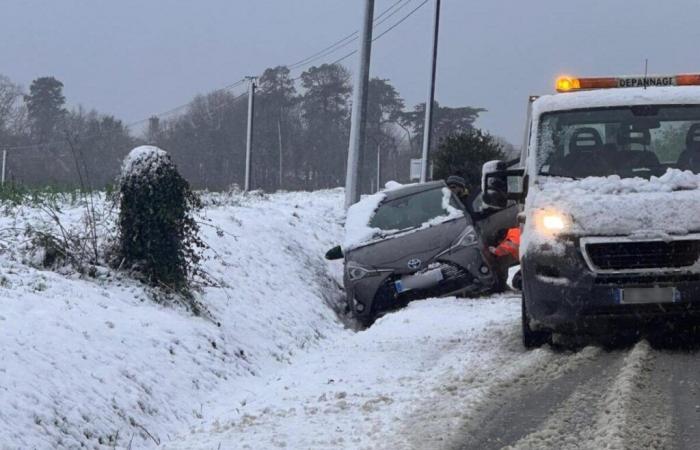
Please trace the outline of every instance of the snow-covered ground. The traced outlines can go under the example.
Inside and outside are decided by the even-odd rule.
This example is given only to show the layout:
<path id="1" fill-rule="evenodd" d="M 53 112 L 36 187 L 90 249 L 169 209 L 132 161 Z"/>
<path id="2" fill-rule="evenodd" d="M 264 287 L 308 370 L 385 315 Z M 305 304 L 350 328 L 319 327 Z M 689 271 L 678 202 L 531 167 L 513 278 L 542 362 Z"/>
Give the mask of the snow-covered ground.
<path id="1" fill-rule="evenodd" d="M 520 300 L 512 295 L 477 299 L 435 299 L 412 303 L 406 309 L 382 317 L 370 328 L 352 335 L 336 335 L 316 351 L 300 358 L 283 370 L 245 385 L 245 389 L 232 393 L 214 414 L 214 421 L 204 420 L 179 442 L 168 443 L 164 447 L 170 449 L 234 449 L 289 448 L 293 449 L 436 448 L 450 435 L 457 432 L 471 406 L 488 401 L 496 386 L 513 376 L 519 377 L 524 369 L 549 356 L 549 352 L 543 350 L 524 354 L 519 339 L 518 319 Z"/>
<path id="2" fill-rule="evenodd" d="M 215 320 L 194 317 L 182 308 L 155 304 L 141 284 L 104 269 L 99 270 L 96 278 L 80 277 L 68 270 L 61 274 L 32 266 L 23 229 L 28 225 L 40 228 L 49 221 L 46 212 L 30 205 L 12 208 L 1 204 L 0 226 L 0 448 L 134 448 L 155 447 L 212 417 L 209 404 L 225 395 L 242 394 L 245 385 L 269 376 L 323 343 L 327 337 L 352 336 L 333 311 L 341 295 L 333 270 L 323 258 L 325 251 L 340 241 L 342 214 L 342 190 L 312 193 L 290 193 L 271 195 L 208 195 L 201 219 L 202 238 L 211 246 L 205 266 L 210 275 L 227 286 L 206 288 L 200 296 Z M 83 207 L 64 203 L 59 216 L 67 227 L 80 223 Z"/>
<path id="3" fill-rule="evenodd" d="M 472 299 L 443 298 L 414 302 L 405 309 L 383 316 L 369 329 L 359 331 L 340 313 L 342 263 L 325 261 L 323 254 L 342 239 L 342 190 L 307 193 L 208 195 L 200 219 L 203 237 L 210 247 L 204 269 L 223 286 L 205 288 L 199 298 L 210 309 L 213 320 L 193 316 L 178 305 L 157 305 L 142 284 L 101 267 L 95 277 L 79 276 L 68 269 L 50 271 L 35 267 L 40 255 L 30 253 L 24 227 L 47 224 L 46 210 L 29 205 L 13 208 L 0 206 L 0 449 L 38 448 L 292 449 L 605 448 L 693 448 L 700 436 L 696 431 L 697 353 L 679 354 L 656 351 L 643 342 L 630 350 L 607 352 L 589 346 L 577 353 L 557 352 L 547 347 L 526 352 L 520 341 L 520 297 L 515 293 Z M 83 207 L 65 202 L 58 216 L 69 227 L 80 223 Z"/>

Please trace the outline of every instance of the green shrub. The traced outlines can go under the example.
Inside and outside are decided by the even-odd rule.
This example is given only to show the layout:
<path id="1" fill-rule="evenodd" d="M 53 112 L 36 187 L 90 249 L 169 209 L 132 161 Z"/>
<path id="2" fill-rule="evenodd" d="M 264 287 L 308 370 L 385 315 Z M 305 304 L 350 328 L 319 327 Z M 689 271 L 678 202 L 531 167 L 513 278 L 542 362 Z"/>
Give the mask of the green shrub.
<path id="1" fill-rule="evenodd" d="M 118 186 L 119 217 L 118 224 L 117 262 L 120 267 L 132 270 L 141 276 L 148 283 L 189 296 L 190 282 L 199 272 L 198 266 L 204 244 L 198 236 L 198 226 L 193 216 L 194 211 L 201 207 L 201 201 L 178 171 L 168 154 L 157 147 L 143 146 L 133 150 L 125 160 Z M 191 306 L 195 313 L 200 312 L 192 301 Z"/>

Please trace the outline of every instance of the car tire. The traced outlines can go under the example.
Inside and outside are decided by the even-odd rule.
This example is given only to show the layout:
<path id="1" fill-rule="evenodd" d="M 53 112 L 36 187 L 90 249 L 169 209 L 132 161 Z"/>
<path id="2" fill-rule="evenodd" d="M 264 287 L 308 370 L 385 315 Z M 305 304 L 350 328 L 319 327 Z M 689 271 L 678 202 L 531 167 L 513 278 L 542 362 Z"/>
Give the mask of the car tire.
<path id="1" fill-rule="evenodd" d="M 521 306 L 522 336 L 522 341 L 525 348 L 529 349 L 541 347 L 543 345 L 551 342 L 552 335 L 551 331 L 545 330 L 533 330 L 530 325 L 530 318 L 527 311 L 525 297 L 525 292 L 523 291 Z"/>

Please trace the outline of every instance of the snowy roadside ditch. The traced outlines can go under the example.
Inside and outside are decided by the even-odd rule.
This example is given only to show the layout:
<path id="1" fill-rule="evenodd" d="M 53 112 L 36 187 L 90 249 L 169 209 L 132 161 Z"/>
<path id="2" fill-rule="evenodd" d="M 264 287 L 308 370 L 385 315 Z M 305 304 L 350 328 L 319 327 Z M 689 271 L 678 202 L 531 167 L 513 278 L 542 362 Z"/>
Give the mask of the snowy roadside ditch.
<path id="1" fill-rule="evenodd" d="M 370 329 L 328 340 L 320 350 L 306 355 L 284 370 L 264 380 L 260 379 L 227 396 L 227 404 L 213 414 L 218 419 L 203 421 L 177 440 L 163 446 L 168 449 L 215 449 L 302 448 L 306 449 L 413 448 L 418 441 L 424 443 L 437 436 L 425 436 L 440 430 L 456 432 L 471 406 L 480 402 L 490 387 L 502 382 L 504 367 L 518 360 L 526 367 L 552 356 L 546 350 L 523 353 L 519 342 L 517 321 L 521 302 L 517 296 L 499 296 L 489 298 L 467 299 L 445 298 L 414 302 L 404 309 L 381 317 Z"/>
<path id="2" fill-rule="evenodd" d="M 231 390 L 288 365 L 330 336 L 351 335 L 334 313 L 341 295 L 336 280 L 322 254 L 341 239 L 342 190 L 309 193 L 286 193 L 271 195 L 205 195 L 201 229 L 202 237 L 211 247 L 203 267 L 226 287 L 205 287 L 200 298 L 211 311 L 214 320 L 196 317 L 181 308 L 153 303 L 143 285 L 111 271 L 99 269 L 94 279 L 66 270 L 60 272 L 38 269 L 24 252 L 26 240 L 23 229 L 46 221 L 45 212 L 28 204 L 12 208 L 2 205 L 0 220 L 0 343 L 0 448 L 125 448 L 149 448 L 168 442 L 172 437 L 210 417 L 209 405 L 226 390 Z M 83 207 L 67 202 L 60 207 L 61 220 L 68 225 L 81 221 Z"/>

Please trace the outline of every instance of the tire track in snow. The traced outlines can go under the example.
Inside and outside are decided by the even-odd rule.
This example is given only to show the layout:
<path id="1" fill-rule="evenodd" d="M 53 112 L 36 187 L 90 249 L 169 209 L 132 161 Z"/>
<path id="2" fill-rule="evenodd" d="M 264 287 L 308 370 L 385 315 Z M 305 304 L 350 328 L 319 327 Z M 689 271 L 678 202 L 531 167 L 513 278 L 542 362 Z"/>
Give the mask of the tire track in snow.
<path id="1" fill-rule="evenodd" d="M 629 351 L 604 352 L 591 347 L 571 356 L 571 361 L 560 361 L 565 370 L 554 377 L 545 373 L 539 373 L 530 385 L 504 391 L 499 401 L 491 406 L 490 411 L 464 427 L 462 442 L 452 448 L 473 449 L 507 448 L 512 449 L 603 449 L 670 448 L 672 435 L 671 414 L 664 385 L 654 378 L 656 354 L 646 342 L 641 342 Z"/>
<path id="2" fill-rule="evenodd" d="M 447 374 L 439 384 L 441 388 L 427 396 L 414 409 L 405 421 L 400 442 L 389 442 L 386 447 L 423 449 L 462 448 L 463 436 L 476 434 L 486 426 L 489 418 L 507 405 L 519 393 L 544 384 L 550 380 L 558 378 L 595 358 L 599 350 L 592 347 L 573 355 L 556 353 L 546 348 L 526 352 L 520 344 L 519 327 L 512 326 L 506 338 L 504 348 L 488 365 L 481 365 L 477 372 L 470 372 L 468 368 L 462 368 L 462 373 Z"/>
<path id="3" fill-rule="evenodd" d="M 589 384 L 596 385 L 601 378 L 600 374 L 606 374 L 606 369 L 620 364 L 621 355 L 608 354 L 595 347 L 588 347 L 573 355 L 559 355 L 566 360 L 556 360 L 562 369 L 553 373 L 543 372 L 536 375 L 534 380 L 516 389 L 512 389 L 503 392 L 498 402 L 492 405 L 488 415 L 480 417 L 476 422 L 465 426 L 462 440 L 454 448 L 466 449 L 479 448 L 501 448 L 515 443 L 522 438 L 540 429 L 547 430 L 554 428 L 553 438 L 558 439 L 562 437 L 549 422 L 552 410 L 559 408 L 561 404 L 572 403 L 574 408 L 562 417 L 565 422 L 569 424 L 581 422 L 588 417 L 576 417 L 585 397 L 578 393 L 580 379 L 589 380 Z M 538 447 L 546 446 L 547 433 L 542 433 Z"/>
<path id="4" fill-rule="evenodd" d="M 698 350 L 692 351 L 658 351 L 656 369 L 652 374 L 651 381 L 652 385 L 660 387 L 666 398 L 662 403 L 673 411 L 673 441 L 672 448 L 684 450 L 696 449 L 700 440 L 700 380 L 698 374 L 700 374 L 700 363 Z"/>

